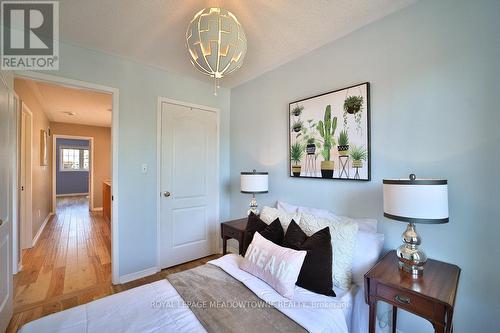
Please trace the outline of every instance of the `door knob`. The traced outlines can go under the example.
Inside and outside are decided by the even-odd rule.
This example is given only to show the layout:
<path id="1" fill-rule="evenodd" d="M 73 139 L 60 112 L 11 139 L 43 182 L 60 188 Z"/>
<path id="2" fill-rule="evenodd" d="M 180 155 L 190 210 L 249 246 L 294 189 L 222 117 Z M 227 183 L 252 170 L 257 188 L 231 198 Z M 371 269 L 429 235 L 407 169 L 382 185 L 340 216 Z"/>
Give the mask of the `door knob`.
<path id="1" fill-rule="evenodd" d="M 166 191 L 163 193 L 164 197 L 170 197 L 171 193 L 167 191 Z"/>
<path id="2" fill-rule="evenodd" d="M 0 219 L 0 226 L 3 225 L 3 221 L 4 220 Z"/>

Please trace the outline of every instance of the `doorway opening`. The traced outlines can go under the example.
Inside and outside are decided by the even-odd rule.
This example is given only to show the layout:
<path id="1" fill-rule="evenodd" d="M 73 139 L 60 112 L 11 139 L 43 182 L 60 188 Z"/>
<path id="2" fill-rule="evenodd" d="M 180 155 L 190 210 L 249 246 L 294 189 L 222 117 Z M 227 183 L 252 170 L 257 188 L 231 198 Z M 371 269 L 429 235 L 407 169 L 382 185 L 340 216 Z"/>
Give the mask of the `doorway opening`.
<path id="1" fill-rule="evenodd" d="M 26 200 L 20 191 L 18 198 L 18 209 L 21 214 L 23 209 L 32 215 L 32 223 L 20 224 L 16 235 L 15 229 L 13 237 L 19 237 L 19 246 L 13 247 L 13 258 L 22 258 L 22 269 L 14 278 L 14 312 L 22 311 L 36 304 L 45 304 L 95 290 L 105 290 L 119 281 L 117 241 L 117 221 L 118 215 L 116 195 L 117 187 L 112 180 L 117 180 L 118 166 L 116 156 L 118 149 L 118 89 L 34 72 L 24 72 L 15 74 L 14 89 L 19 100 L 18 125 L 22 134 L 25 124 L 33 122 L 32 138 L 17 144 L 20 163 L 26 154 L 21 152 L 23 146 L 31 142 L 32 162 L 26 158 L 26 164 L 32 168 L 32 201 Z M 20 187 L 26 182 L 23 177 L 28 172 L 23 172 L 19 162 L 18 175 Z M 26 241 L 24 230 L 31 226 L 31 232 L 26 232 Z M 104 195 L 105 183 L 108 193 Z M 110 211 L 104 214 L 103 207 Z"/>
<path id="2" fill-rule="evenodd" d="M 93 137 L 89 137 L 66 135 L 54 134 L 53 138 L 52 163 L 52 209 L 55 213 L 60 209 L 64 209 L 69 205 L 74 203 L 80 207 L 92 211 L 96 211 L 94 204 L 94 181 L 93 177 L 94 169 L 94 141 Z"/>

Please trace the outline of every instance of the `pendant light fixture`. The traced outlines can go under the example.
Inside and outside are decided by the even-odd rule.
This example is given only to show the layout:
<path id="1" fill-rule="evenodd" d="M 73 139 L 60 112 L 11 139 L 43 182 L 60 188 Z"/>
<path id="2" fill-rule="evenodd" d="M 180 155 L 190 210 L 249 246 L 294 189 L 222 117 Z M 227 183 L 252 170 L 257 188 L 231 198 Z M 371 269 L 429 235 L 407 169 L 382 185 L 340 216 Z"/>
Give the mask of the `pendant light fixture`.
<path id="1" fill-rule="evenodd" d="M 241 66 L 247 49 L 247 42 L 245 34 L 241 25 L 232 13 L 224 9 L 216 7 L 210 7 L 202 10 L 197 13 L 189 25 L 186 34 L 186 40 L 191 62 L 195 68 L 204 74 L 214 78 L 214 95 L 217 95 L 217 89 L 219 86 L 219 79 L 233 72 Z"/>

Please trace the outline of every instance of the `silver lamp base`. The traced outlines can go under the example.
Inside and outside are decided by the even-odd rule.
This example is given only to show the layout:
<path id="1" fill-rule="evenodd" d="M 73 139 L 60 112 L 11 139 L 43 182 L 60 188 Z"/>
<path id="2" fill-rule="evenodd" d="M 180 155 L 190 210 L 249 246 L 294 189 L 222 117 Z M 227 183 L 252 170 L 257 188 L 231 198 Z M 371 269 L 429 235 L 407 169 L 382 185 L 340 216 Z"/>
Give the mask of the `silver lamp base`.
<path id="1" fill-rule="evenodd" d="M 252 199 L 249 205 L 249 210 L 247 212 L 248 217 L 252 212 L 256 215 L 258 215 L 258 208 L 257 210 L 258 205 L 256 199 L 255 200 L 255 195 L 253 195 Z"/>
<path id="2" fill-rule="evenodd" d="M 400 246 L 397 250 L 397 255 L 399 259 L 399 268 L 404 271 L 413 275 L 413 276 L 417 276 L 422 275 L 424 270 L 424 266 L 427 260 L 427 257 L 423 250 L 419 249 L 419 245 L 421 244 L 421 238 L 418 234 L 414 223 L 410 222 L 407 227 L 405 231 L 402 235 L 402 239 L 404 244 Z"/>

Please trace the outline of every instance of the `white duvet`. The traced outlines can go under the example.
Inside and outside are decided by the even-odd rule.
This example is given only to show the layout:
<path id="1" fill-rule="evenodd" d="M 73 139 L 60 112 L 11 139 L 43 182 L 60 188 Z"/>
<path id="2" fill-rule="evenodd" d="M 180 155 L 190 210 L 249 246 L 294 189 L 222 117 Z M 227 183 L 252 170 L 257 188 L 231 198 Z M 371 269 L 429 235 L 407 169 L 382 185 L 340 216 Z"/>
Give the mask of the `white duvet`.
<path id="1" fill-rule="evenodd" d="M 99 332 L 206 332 L 189 307 L 182 305 L 182 298 L 167 280 L 161 280 L 60 312 L 39 319 L 23 326 L 19 332 L 23 333 L 66 332 L 76 333 Z M 295 298 L 291 301 L 281 296 L 263 281 L 239 269 L 239 261 L 243 258 L 232 253 L 216 260 L 210 261 L 244 284 L 260 298 L 265 301 L 271 303 L 280 311 L 310 332 L 326 332 L 347 333 L 350 326 L 354 290 L 343 293 L 339 290 L 335 290 L 337 297 L 328 297 L 311 292 L 296 286 Z"/>

